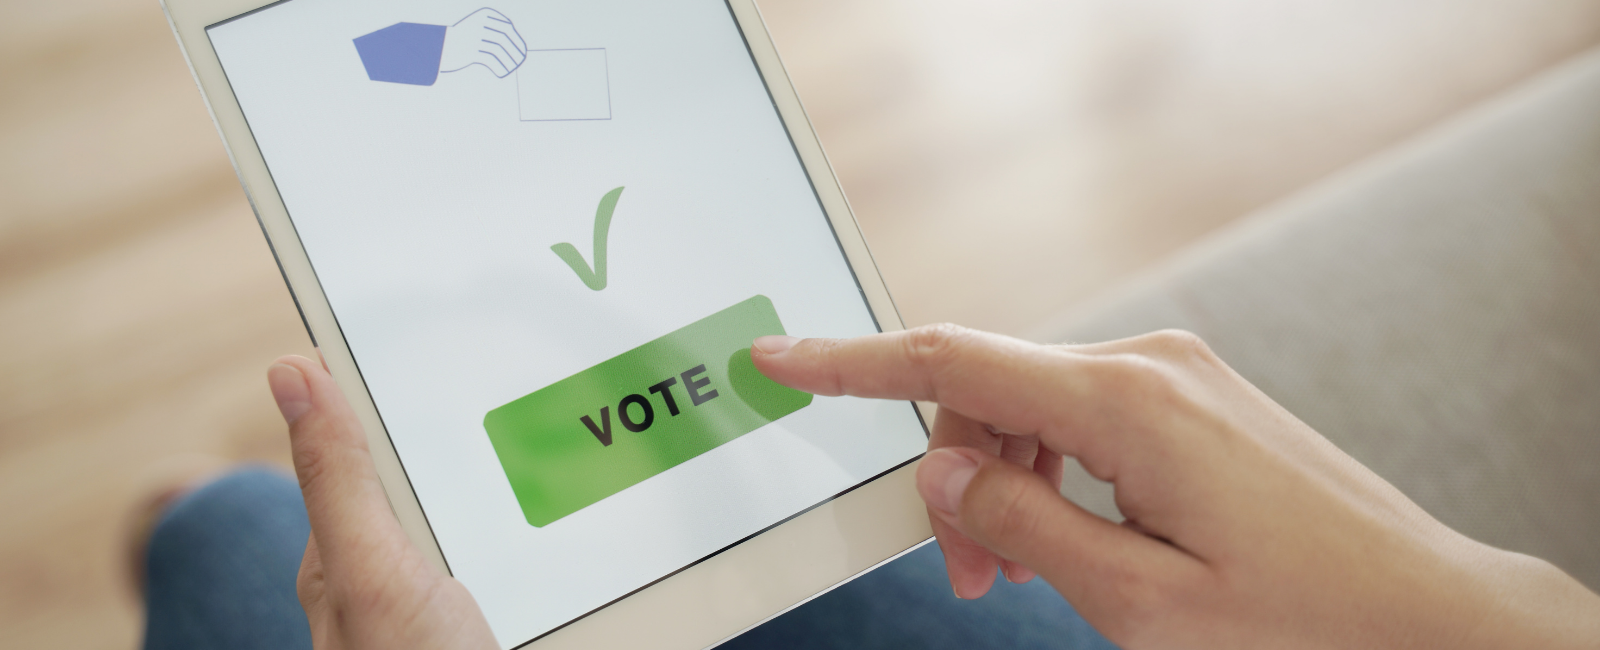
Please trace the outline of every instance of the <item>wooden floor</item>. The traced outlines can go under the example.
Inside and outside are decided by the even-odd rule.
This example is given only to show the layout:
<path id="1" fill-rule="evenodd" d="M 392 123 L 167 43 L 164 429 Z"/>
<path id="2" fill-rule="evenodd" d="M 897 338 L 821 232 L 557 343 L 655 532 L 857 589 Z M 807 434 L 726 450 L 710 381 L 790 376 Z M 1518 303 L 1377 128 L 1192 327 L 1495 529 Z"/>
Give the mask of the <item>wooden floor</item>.
<path id="1" fill-rule="evenodd" d="M 804 0 L 765 0 L 766 16 L 905 317 L 911 324 L 948 320 L 1024 336 L 1038 324 L 1217 227 L 1436 122 L 1600 40 L 1600 0 L 1207 0 Z M 261 375 L 279 353 L 310 353 L 309 344 L 155 0 L 11 1 L 0 6 L 0 336 L 0 515 L 0 647 L 126 648 L 138 642 L 139 606 L 120 584 L 119 532 L 143 474 L 164 459 L 196 452 L 282 463 L 287 447 Z"/>

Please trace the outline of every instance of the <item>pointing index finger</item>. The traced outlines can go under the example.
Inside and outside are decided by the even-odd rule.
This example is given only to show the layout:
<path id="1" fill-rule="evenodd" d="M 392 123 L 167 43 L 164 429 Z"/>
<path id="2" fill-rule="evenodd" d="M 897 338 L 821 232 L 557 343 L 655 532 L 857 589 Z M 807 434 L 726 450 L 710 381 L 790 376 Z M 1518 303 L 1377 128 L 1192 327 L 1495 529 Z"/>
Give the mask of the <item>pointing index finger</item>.
<path id="1" fill-rule="evenodd" d="M 1041 433 L 1059 409 L 1082 398 L 1088 386 L 1071 370 L 1082 362 L 1070 353 L 1006 337 L 946 324 L 847 339 L 761 340 L 753 348 L 753 362 L 764 374 L 783 385 L 821 395 L 929 401 L 1011 432 L 1031 435 Z"/>

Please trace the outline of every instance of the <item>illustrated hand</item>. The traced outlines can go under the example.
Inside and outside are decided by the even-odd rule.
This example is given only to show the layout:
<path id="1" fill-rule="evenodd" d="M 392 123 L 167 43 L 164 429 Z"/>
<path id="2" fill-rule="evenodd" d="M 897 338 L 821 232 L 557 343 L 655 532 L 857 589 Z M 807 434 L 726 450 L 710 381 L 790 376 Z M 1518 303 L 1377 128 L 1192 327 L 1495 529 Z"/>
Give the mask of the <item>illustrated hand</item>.
<path id="1" fill-rule="evenodd" d="M 509 19 L 499 11 L 484 7 L 472 13 L 447 29 L 441 57 L 440 73 L 457 72 L 473 65 L 483 65 L 500 78 L 508 76 L 526 60 L 528 46 Z"/>
<path id="2" fill-rule="evenodd" d="M 755 366 L 778 383 L 818 394 L 938 402 L 937 421 L 917 477 L 958 595 L 973 599 L 988 591 L 998 562 L 1019 582 L 1037 571 L 1096 628 L 1123 648 L 1595 648 L 1600 641 L 1600 597 L 1544 561 L 1478 544 L 1443 525 L 1237 375 L 1192 334 L 1165 332 L 1096 345 L 1042 346 L 947 325 L 841 340 L 762 337 L 752 346 Z M 1075 458 L 1089 474 L 1113 484 L 1122 524 L 1094 516 L 1058 494 L 1063 457 Z"/>
<path id="3" fill-rule="evenodd" d="M 461 583 L 435 569 L 409 541 L 392 514 L 369 453 L 362 426 L 322 365 L 291 355 L 278 360 L 268 371 L 268 382 L 289 428 L 294 462 L 312 529 L 298 578 L 297 591 L 309 619 L 314 645 L 318 649 L 499 648 L 476 602 Z"/>

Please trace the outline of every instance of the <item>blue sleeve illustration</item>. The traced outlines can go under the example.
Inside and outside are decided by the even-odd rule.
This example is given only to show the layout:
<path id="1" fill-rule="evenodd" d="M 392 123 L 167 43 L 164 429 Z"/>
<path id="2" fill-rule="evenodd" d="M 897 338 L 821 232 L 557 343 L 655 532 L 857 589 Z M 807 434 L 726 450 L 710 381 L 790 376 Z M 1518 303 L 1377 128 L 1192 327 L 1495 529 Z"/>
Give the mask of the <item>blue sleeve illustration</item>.
<path id="1" fill-rule="evenodd" d="M 447 26 L 401 22 L 353 39 L 355 46 L 370 80 L 425 86 L 433 86 L 438 76 L 447 30 Z"/>

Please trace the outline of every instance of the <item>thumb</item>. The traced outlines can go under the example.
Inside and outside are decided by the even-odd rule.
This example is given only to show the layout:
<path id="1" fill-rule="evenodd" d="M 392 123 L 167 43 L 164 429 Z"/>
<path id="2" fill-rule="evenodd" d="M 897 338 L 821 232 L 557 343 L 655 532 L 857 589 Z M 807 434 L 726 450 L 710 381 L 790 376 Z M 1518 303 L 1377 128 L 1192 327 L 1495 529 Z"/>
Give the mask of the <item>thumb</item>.
<path id="1" fill-rule="evenodd" d="M 1202 568 L 1197 559 L 1160 541 L 1090 513 L 1065 498 L 1038 473 L 971 448 L 950 447 L 928 451 L 917 472 L 918 489 L 933 514 L 1001 557 L 1033 569 L 1068 599 L 1088 621 L 1102 629 L 1124 618 L 1137 603 L 1127 603 L 1130 585 L 1138 585 L 1137 591 L 1157 590 Z"/>
<path id="2" fill-rule="evenodd" d="M 317 363 L 301 357 L 291 356 L 279 359 L 268 371 L 268 382 L 289 428 L 293 458 L 322 567 L 337 570 L 347 554 L 359 559 L 377 557 L 379 551 L 391 551 L 394 542 L 405 538 L 393 516 L 367 447 L 364 429 L 327 371 Z"/>

